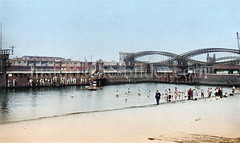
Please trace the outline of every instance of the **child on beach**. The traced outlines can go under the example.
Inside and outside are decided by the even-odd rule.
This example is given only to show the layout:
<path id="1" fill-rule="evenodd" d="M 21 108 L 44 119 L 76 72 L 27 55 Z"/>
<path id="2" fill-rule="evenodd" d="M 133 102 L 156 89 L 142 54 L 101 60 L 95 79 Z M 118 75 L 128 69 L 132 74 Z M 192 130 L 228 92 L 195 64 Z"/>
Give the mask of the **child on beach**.
<path id="1" fill-rule="evenodd" d="M 162 103 L 163 102 L 165 102 L 165 96 L 164 91 L 161 96 Z"/>

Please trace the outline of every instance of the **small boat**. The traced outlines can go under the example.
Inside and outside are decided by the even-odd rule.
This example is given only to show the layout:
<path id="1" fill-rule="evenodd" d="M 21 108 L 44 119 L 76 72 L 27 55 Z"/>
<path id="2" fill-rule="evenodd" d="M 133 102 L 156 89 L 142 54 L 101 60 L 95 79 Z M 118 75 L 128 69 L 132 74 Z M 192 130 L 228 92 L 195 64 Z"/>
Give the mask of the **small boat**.
<path id="1" fill-rule="evenodd" d="M 99 90 L 103 88 L 95 86 L 94 86 L 90 86 L 85 88 L 88 90 Z"/>
<path id="2" fill-rule="evenodd" d="M 98 86 L 97 81 L 93 81 L 91 85 L 90 83 L 90 86 L 85 89 L 89 90 L 97 90 L 102 89 L 102 88 Z"/>
<path id="3" fill-rule="evenodd" d="M 90 79 L 89 82 L 90 86 L 86 87 L 87 90 L 97 90 L 102 89 L 101 86 L 105 85 L 107 80 L 104 78 L 99 78 L 99 77 L 98 73 L 97 75 L 93 75 Z"/>

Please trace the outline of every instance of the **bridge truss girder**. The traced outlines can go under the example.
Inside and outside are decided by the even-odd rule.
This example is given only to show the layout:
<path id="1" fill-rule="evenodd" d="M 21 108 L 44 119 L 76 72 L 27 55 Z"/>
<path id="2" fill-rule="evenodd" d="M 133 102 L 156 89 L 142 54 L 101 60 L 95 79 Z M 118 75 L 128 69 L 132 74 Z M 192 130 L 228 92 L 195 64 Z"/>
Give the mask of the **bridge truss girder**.
<path id="1" fill-rule="evenodd" d="M 174 66 L 185 66 L 200 65 L 209 65 L 210 63 L 205 62 L 192 59 L 190 58 L 192 57 L 203 54 L 207 53 L 218 52 L 225 52 L 237 54 L 240 54 L 240 51 L 235 49 L 219 48 L 206 48 L 204 49 L 200 49 L 191 51 L 178 55 L 173 53 L 160 51 L 145 51 L 134 53 L 129 54 L 124 60 L 126 64 L 129 63 L 132 65 L 137 62 L 140 62 L 135 60 L 136 58 L 148 55 L 153 55 L 153 54 L 166 56 L 170 58 L 169 59 L 164 61 L 158 62 L 158 65 L 168 66 L 172 66 L 174 62 L 176 62 L 178 63 Z M 218 62 L 214 63 L 216 64 L 224 64 L 235 63 L 239 63 L 239 59 L 234 59 L 230 61 Z"/>

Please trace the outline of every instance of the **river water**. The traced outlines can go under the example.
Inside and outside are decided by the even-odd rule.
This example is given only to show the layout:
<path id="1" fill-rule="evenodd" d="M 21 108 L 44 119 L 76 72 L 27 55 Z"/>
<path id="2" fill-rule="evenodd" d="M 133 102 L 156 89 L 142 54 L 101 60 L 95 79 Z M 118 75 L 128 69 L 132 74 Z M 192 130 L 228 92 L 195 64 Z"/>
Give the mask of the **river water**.
<path id="1" fill-rule="evenodd" d="M 47 117 L 61 116 L 71 114 L 76 114 L 108 110 L 125 109 L 123 108 L 140 107 L 151 106 L 155 104 L 155 98 L 154 96 L 157 89 L 163 94 L 164 90 L 170 88 L 173 92 L 175 87 L 182 91 L 186 91 L 190 88 L 194 88 L 196 87 L 204 90 L 206 97 L 207 89 L 211 86 L 197 86 L 169 84 L 153 83 L 140 83 L 138 84 L 132 84 L 112 85 L 104 86 L 102 90 L 92 91 L 86 90 L 84 86 L 71 86 L 55 88 L 25 88 L 4 90 L 0 90 L 0 124 L 11 122 L 26 120 L 37 119 Z M 231 92 L 231 87 L 223 87 L 223 93 L 227 92 Z M 137 94 L 139 89 L 141 91 L 141 95 Z M 128 88 L 131 91 L 128 94 Z M 148 92 L 150 93 L 148 98 Z M 216 88 L 212 86 L 213 89 Z M 200 96 L 200 89 L 199 94 Z"/>

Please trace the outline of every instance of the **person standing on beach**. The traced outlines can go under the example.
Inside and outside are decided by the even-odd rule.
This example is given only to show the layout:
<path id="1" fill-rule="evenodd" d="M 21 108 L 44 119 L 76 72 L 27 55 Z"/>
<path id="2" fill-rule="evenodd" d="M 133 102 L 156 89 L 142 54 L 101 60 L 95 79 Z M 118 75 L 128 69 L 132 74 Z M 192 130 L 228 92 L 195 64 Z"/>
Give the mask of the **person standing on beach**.
<path id="1" fill-rule="evenodd" d="M 171 90 L 169 87 L 168 94 L 168 101 L 171 102 L 172 101 Z"/>
<path id="2" fill-rule="evenodd" d="M 196 97 L 196 89 L 193 89 L 192 92 L 193 97 Z"/>
<path id="3" fill-rule="evenodd" d="M 208 88 L 208 98 L 210 98 L 212 93 L 212 89 L 210 88 Z"/>
<path id="4" fill-rule="evenodd" d="M 201 91 L 201 98 L 204 98 L 204 92 L 202 88 Z"/>
<path id="5" fill-rule="evenodd" d="M 195 96 L 198 96 L 198 88 L 195 88 Z"/>
<path id="6" fill-rule="evenodd" d="M 156 99 L 157 105 L 159 105 L 159 103 L 161 95 L 157 89 L 155 97 Z"/>
<path id="7" fill-rule="evenodd" d="M 218 96 L 218 88 L 216 86 L 214 93 L 215 96 Z"/>
<path id="8" fill-rule="evenodd" d="M 223 96 L 221 88 L 219 88 L 218 93 L 218 97 L 219 95 L 221 99 Z"/>
<path id="9" fill-rule="evenodd" d="M 193 99 L 193 90 L 192 92 L 191 87 L 188 91 L 188 100 Z"/>
<path id="10" fill-rule="evenodd" d="M 183 100 L 183 96 L 184 92 L 180 90 L 179 91 L 179 95 L 178 93 L 179 99 L 179 101 Z"/>
<path id="11" fill-rule="evenodd" d="M 165 102 L 168 102 L 168 92 L 166 88 L 165 91 Z"/>
<path id="12" fill-rule="evenodd" d="M 235 86 L 233 86 L 232 89 L 232 93 L 234 96 L 235 90 Z"/>
<path id="13" fill-rule="evenodd" d="M 177 92 L 177 87 L 175 87 L 175 103 L 177 101 L 178 91 Z"/>
<path id="14" fill-rule="evenodd" d="M 190 100 L 191 90 L 191 88 L 190 88 L 187 93 L 188 97 L 188 100 Z"/>

